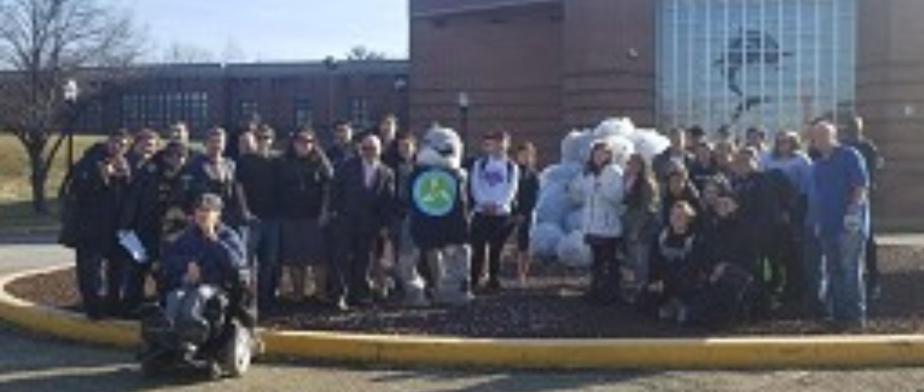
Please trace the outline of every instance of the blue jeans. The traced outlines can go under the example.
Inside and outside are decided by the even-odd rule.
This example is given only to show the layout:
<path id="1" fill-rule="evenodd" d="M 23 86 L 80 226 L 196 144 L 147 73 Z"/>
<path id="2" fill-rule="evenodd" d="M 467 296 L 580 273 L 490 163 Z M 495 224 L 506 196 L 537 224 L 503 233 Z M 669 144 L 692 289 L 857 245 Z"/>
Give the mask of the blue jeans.
<path id="1" fill-rule="evenodd" d="M 275 300 L 281 272 L 279 260 L 280 246 L 280 221 L 273 219 L 251 222 L 247 227 L 245 239 L 247 246 L 248 257 L 252 270 L 257 270 L 257 297 L 259 303 L 271 303 Z"/>
<path id="2" fill-rule="evenodd" d="M 806 228 L 802 240 L 803 281 L 804 293 L 803 304 L 807 312 L 815 316 L 824 314 L 824 306 L 822 305 L 823 289 L 824 265 L 822 262 L 821 243 L 819 238 L 813 233 L 811 229 Z"/>
<path id="3" fill-rule="evenodd" d="M 864 233 L 857 231 L 855 232 L 844 232 L 839 235 L 822 235 L 820 239 L 820 257 L 823 272 L 820 289 L 826 314 L 830 318 L 838 322 L 864 322 L 866 318 L 866 297 L 864 277 L 864 255 L 866 243 L 866 237 Z"/>

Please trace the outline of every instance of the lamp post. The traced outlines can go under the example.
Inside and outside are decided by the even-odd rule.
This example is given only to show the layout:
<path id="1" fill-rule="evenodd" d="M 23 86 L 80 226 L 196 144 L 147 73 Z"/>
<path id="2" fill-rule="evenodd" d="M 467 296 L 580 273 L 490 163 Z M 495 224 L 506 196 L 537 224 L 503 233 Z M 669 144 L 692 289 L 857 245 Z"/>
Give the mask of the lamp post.
<path id="1" fill-rule="evenodd" d="M 463 91 L 458 94 L 458 106 L 460 122 L 460 131 L 463 144 L 467 145 L 468 141 L 469 121 L 469 111 L 471 102 L 469 96 L 466 92 Z"/>
<path id="2" fill-rule="evenodd" d="M 328 104 L 328 111 L 327 116 L 332 132 L 333 125 L 336 120 L 334 118 L 334 74 L 338 67 L 338 64 L 336 60 L 333 56 L 328 56 L 323 61 L 324 66 L 328 73 L 328 94 L 327 98 Z"/>
<path id="3" fill-rule="evenodd" d="M 408 81 L 406 77 L 401 76 L 394 79 L 394 97 L 390 105 L 392 112 L 399 118 L 402 124 L 408 119 L 406 111 L 407 103 L 404 99 L 406 96 L 404 93 L 408 86 Z"/>
<path id="4" fill-rule="evenodd" d="M 73 169 L 74 163 L 74 135 L 75 131 L 74 127 L 74 123 L 77 116 L 76 106 L 80 91 L 77 82 L 73 79 L 68 79 L 63 86 L 63 93 L 64 101 L 67 107 L 67 129 L 64 131 L 67 132 L 67 158 L 69 169 Z"/>

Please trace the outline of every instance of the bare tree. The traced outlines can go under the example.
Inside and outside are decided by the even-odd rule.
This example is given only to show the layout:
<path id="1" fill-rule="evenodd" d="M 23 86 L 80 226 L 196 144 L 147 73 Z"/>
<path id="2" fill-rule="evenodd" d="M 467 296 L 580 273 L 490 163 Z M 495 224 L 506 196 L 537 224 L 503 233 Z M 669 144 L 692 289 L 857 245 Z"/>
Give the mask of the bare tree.
<path id="1" fill-rule="evenodd" d="M 351 48 L 350 50 L 346 55 L 346 59 L 349 61 L 370 61 L 383 60 L 387 57 L 385 53 L 381 52 L 373 51 L 361 45 Z"/>
<path id="2" fill-rule="evenodd" d="M 229 37 L 222 52 L 221 59 L 223 63 L 239 62 L 244 61 L 247 59 L 246 53 L 239 44 L 237 40 Z"/>
<path id="3" fill-rule="evenodd" d="M 215 61 L 216 57 L 212 52 L 205 48 L 190 44 L 174 42 L 166 50 L 162 62 L 166 64 L 174 64 L 178 63 L 183 64 L 206 63 Z"/>
<path id="4" fill-rule="evenodd" d="M 33 208 L 37 213 L 48 213 L 45 190 L 51 163 L 63 141 L 65 134 L 62 130 L 68 111 L 63 98 L 62 87 L 66 80 L 74 78 L 82 81 L 84 96 L 93 94 L 92 89 L 120 69 L 125 69 L 141 55 L 143 45 L 129 13 L 97 0 L 0 0 L 0 119 L 0 129 L 13 133 L 22 144 L 29 158 Z M 57 132 L 57 140 L 49 144 Z M 94 83 L 86 83 L 90 78 L 94 79 Z"/>

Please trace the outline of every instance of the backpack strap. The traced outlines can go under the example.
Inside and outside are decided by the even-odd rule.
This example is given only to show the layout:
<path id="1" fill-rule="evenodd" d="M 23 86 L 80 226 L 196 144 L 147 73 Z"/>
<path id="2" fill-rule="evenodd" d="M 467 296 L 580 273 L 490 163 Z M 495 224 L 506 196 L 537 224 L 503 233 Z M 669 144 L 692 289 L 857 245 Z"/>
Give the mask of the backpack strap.
<path id="1" fill-rule="evenodd" d="M 506 165 L 505 182 L 510 182 L 512 178 L 512 174 L 515 169 L 513 161 L 510 159 L 506 159 Z M 482 157 L 478 159 L 477 164 L 480 172 L 484 171 L 488 162 L 488 157 Z"/>

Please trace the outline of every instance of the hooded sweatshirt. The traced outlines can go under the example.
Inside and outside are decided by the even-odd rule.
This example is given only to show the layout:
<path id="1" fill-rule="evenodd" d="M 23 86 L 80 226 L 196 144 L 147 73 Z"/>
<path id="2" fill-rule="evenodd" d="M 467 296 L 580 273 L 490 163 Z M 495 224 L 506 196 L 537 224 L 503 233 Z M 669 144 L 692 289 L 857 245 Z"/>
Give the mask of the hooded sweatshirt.
<path id="1" fill-rule="evenodd" d="M 502 215 L 510 215 L 513 210 L 513 205 L 518 191 L 519 175 L 519 167 L 505 156 L 501 158 L 490 156 L 476 160 L 472 168 L 471 185 L 471 191 L 474 202 L 474 209 L 476 213 L 484 213 L 488 204 L 494 204 L 498 206 L 498 213 Z"/>

